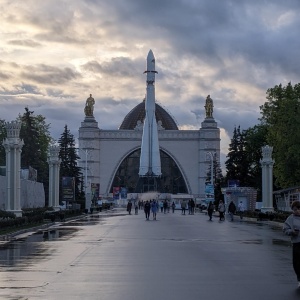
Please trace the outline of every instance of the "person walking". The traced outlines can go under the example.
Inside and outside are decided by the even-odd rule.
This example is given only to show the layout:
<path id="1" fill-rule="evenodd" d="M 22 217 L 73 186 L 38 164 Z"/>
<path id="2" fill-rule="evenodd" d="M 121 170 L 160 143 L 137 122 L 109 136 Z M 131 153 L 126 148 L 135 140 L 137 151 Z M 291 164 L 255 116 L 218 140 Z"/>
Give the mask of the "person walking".
<path id="1" fill-rule="evenodd" d="M 293 268 L 297 278 L 298 284 L 298 288 L 300 288 L 300 237 L 299 233 L 300 227 L 300 201 L 293 201 L 291 207 L 291 208 L 293 212 L 286 220 L 283 225 L 283 232 L 287 235 L 291 237 L 292 247 L 292 258 Z"/>
<path id="2" fill-rule="evenodd" d="M 188 202 L 188 214 L 191 215 L 191 199 L 189 199 Z"/>
<path id="3" fill-rule="evenodd" d="M 172 205 L 172 213 L 176 212 L 175 211 L 175 208 L 176 206 L 173 200 L 171 207 Z"/>
<path id="4" fill-rule="evenodd" d="M 222 199 L 221 201 L 220 199 L 218 207 L 219 215 L 219 221 L 224 221 L 225 219 L 224 215 L 225 211 L 225 205 Z"/>
<path id="5" fill-rule="evenodd" d="M 163 213 L 163 208 L 164 204 L 163 201 L 161 201 L 159 202 L 161 213 Z"/>
<path id="6" fill-rule="evenodd" d="M 156 220 L 156 216 L 158 208 L 158 204 L 154 199 L 151 204 L 151 209 L 153 217 L 153 220 Z"/>
<path id="7" fill-rule="evenodd" d="M 163 210 L 164 214 L 166 214 L 168 206 L 167 200 L 164 200 L 163 205 Z"/>
<path id="8" fill-rule="evenodd" d="M 231 223 L 233 221 L 233 217 L 236 212 L 236 206 L 232 200 L 231 201 L 228 207 L 228 211 L 230 218 Z"/>
<path id="9" fill-rule="evenodd" d="M 144 205 L 144 209 L 146 220 L 150 220 L 149 219 L 150 214 L 151 206 L 148 200 L 147 200 L 145 204 Z"/>
<path id="10" fill-rule="evenodd" d="M 132 204 L 131 200 L 129 200 L 127 206 L 127 210 L 129 215 L 131 215 Z"/>
<path id="11" fill-rule="evenodd" d="M 181 205 L 182 215 L 185 215 L 186 207 L 186 202 L 184 199 L 181 201 Z"/>
<path id="12" fill-rule="evenodd" d="M 212 221 L 212 217 L 214 209 L 214 206 L 212 201 L 210 201 L 208 206 L 207 211 L 209 217 L 209 221 Z"/>
<path id="13" fill-rule="evenodd" d="M 194 215 L 195 209 L 195 203 L 194 199 L 191 199 L 191 204 L 190 202 L 191 208 L 191 214 Z"/>
<path id="14" fill-rule="evenodd" d="M 240 201 L 240 203 L 238 205 L 238 210 L 240 217 L 240 219 L 243 219 L 243 216 L 245 209 L 244 205 L 242 201 Z"/>

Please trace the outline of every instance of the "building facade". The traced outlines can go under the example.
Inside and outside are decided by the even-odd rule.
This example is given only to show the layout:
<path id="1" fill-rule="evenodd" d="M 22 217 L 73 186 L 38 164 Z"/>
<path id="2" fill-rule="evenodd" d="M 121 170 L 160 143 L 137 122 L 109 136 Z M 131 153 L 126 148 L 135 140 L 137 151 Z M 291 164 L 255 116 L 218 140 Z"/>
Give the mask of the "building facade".
<path id="1" fill-rule="evenodd" d="M 118 130 L 103 130 L 92 113 L 85 113 L 85 117 L 79 129 L 79 154 L 80 158 L 79 165 L 83 171 L 85 179 L 85 185 L 87 189 L 93 184 L 99 184 L 99 195 L 105 197 L 111 197 L 115 187 L 121 187 L 126 189 L 128 193 L 144 193 L 149 191 L 141 187 L 137 188 L 143 128 L 143 123 L 145 116 L 145 102 L 143 101 L 131 110 L 125 117 Z M 155 106 L 161 162 L 160 193 L 173 194 L 189 194 L 198 199 L 205 199 L 205 184 L 207 177 L 207 172 L 211 163 L 211 153 L 215 153 L 218 161 L 220 161 L 220 132 L 212 113 L 212 107 L 208 108 L 208 103 L 213 100 L 208 96 L 205 106 L 206 116 L 198 130 L 180 130 L 172 117 L 163 107 L 156 103 Z M 89 97 L 87 102 L 97 103 L 97 101 L 91 101 Z"/>

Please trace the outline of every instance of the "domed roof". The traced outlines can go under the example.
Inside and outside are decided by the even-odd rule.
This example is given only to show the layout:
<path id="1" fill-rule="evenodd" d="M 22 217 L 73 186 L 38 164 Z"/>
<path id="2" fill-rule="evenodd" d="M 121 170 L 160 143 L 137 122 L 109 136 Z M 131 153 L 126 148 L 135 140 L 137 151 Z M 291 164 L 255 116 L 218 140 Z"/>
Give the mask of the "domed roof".
<path id="1" fill-rule="evenodd" d="M 139 104 L 130 111 L 125 117 L 120 127 L 118 128 L 121 130 L 132 130 L 137 126 L 137 122 L 140 120 L 142 122 L 144 121 L 146 112 L 145 111 L 145 100 Z M 178 130 L 178 126 L 174 120 L 167 111 L 158 104 L 156 102 L 155 106 L 155 110 L 156 122 L 161 121 L 161 124 L 164 129 L 169 130 Z"/>

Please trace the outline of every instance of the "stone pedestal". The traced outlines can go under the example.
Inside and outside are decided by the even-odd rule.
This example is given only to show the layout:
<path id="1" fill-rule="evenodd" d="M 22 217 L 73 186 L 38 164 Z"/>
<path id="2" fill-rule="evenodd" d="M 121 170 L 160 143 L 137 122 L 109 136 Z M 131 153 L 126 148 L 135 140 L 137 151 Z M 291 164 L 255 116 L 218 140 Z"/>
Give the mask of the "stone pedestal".
<path id="1" fill-rule="evenodd" d="M 59 204 L 59 179 L 60 165 L 61 161 L 59 158 L 59 153 L 60 149 L 59 146 L 50 146 L 49 151 L 48 164 L 49 162 L 49 202 L 48 206 L 54 208 L 54 210 L 58 210 L 60 209 Z"/>
<path id="2" fill-rule="evenodd" d="M 271 147 L 267 145 L 267 146 L 262 147 L 262 153 L 263 157 L 260 161 L 262 168 L 262 206 L 261 211 L 264 212 L 270 212 L 274 211 L 273 202 L 273 170 L 274 160 L 272 160 L 272 155 L 273 147 Z"/>
<path id="3" fill-rule="evenodd" d="M 6 201 L 5 210 L 14 213 L 18 217 L 22 217 L 22 212 L 20 202 L 21 181 L 20 177 L 21 167 L 21 154 L 24 143 L 19 137 L 21 127 L 21 123 L 16 121 L 6 122 L 7 137 L 3 143 L 6 153 L 6 169 L 7 191 L 7 197 Z"/>

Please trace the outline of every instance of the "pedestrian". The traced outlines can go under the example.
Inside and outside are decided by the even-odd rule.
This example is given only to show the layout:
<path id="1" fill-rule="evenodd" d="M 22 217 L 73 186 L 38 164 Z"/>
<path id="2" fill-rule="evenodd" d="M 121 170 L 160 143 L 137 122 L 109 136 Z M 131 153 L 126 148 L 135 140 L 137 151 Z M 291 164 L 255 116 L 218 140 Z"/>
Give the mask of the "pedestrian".
<path id="1" fill-rule="evenodd" d="M 139 211 L 138 203 L 136 203 L 135 206 L 135 215 L 138 215 L 138 209 Z"/>
<path id="2" fill-rule="evenodd" d="M 243 219 L 243 216 L 245 209 L 244 205 L 242 201 L 240 201 L 240 203 L 238 205 L 238 210 L 240 217 L 240 219 Z"/>
<path id="3" fill-rule="evenodd" d="M 131 212 L 132 206 L 132 203 L 129 199 L 127 206 L 127 210 L 130 216 Z"/>
<path id="4" fill-rule="evenodd" d="M 207 211 L 209 217 L 209 221 L 212 221 L 212 217 L 214 209 L 214 205 L 213 205 L 212 201 L 210 201 L 208 206 Z"/>
<path id="5" fill-rule="evenodd" d="M 181 205 L 182 215 L 185 215 L 186 207 L 186 202 L 184 199 L 181 201 Z"/>
<path id="6" fill-rule="evenodd" d="M 144 205 L 144 209 L 146 220 L 149 220 L 150 212 L 151 207 L 149 202 L 148 199 Z"/>
<path id="7" fill-rule="evenodd" d="M 230 218 L 231 223 L 233 221 L 233 217 L 236 212 L 236 206 L 232 200 L 231 201 L 228 207 L 228 211 Z"/>
<path id="8" fill-rule="evenodd" d="M 300 225 L 300 201 L 293 201 L 291 207 L 293 213 L 288 217 L 284 223 L 283 228 L 284 233 L 289 236 L 291 237 L 292 247 L 292 256 L 293 268 L 298 280 L 298 286 L 300 289 L 300 237 L 299 233 Z"/>
<path id="9" fill-rule="evenodd" d="M 191 215 L 191 199 L 189 199 L 188 202 L 188 214 Z"/>
<path id="10" fill-rule="evenodd" d="M 156 220 L 156 216 L 158 208 L 158 204 L 154 199 L 151 204 L 151 209 L 153 217 L 153 220 Z"/>
<path id="11" fill-rule="evenodd" d="M 195 207 L 195 202 L 192 198 L 191 200 L 191 204 L 190 202 L 191 208 L 191 214 L 194 215 Z"/>
<path id="12" fill-rule="evenodd" d="M 167 200 L 164 200 L 163 204 L 163 208 L 164 214 L 166 214 L 168 206 Z"/>
<path id="13" fill-rule="evenodd" d="M 176 212 L 175 211 L 175 208 L 176 206 L 173 200 L 171 207 L 172 207 L 172 213 Z"/>
<path id="14" fill-rule="evenodd" d="M 225 211 L 225 205 L 222 199 L 221 201 L 220 199 L 218 207 L 219 215 L 219 219 L 220 221 L 224 221 L 225 219 L 224 215 Z"/>

